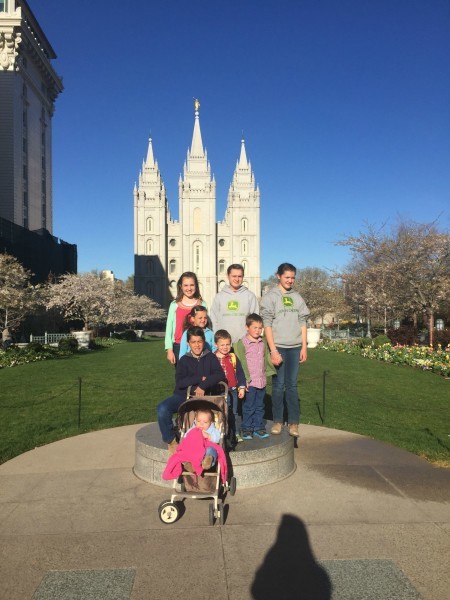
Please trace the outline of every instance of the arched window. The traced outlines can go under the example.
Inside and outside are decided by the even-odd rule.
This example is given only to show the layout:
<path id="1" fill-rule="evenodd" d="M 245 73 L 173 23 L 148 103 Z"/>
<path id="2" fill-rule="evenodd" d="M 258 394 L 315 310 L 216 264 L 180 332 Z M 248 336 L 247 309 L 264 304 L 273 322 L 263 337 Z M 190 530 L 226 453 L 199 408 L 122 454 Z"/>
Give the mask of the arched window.
<path id="1" fill-rule="evenodd" d="M 153 297 L 154 293 L 154 286 L 153 282 L 148 282 L 147 285 L 147 295 L 151 297 Z"/>
<path id="2" fill-rule="evenodd" d="M 169 264 L 169 273 L 172 274 L 176 272 L 176 260 L 172 259 Z"/>
<path id="3" fill-rule="evenodd" d="M 148 217 L 146 221 L 146 231 L 148 232 L 152 232 L 153 230 L 153 221 L 152 217 Z"/>
<path id="4" fill-rule="evenodd" d="M 153 254 L 153 243 L 152 239 L 148 239 L 146 245 L 146 254 L 148 255 Z"/>
<path id="5" fill-rule="evenodd" d="M 196 274 L 198 274 L 201 272 L 202 262 L 202 245 L 200 241 L 196 241 L 193 245 L 193 269 Z"/>
<path id="6" fill-rule="evenodd" d="M 219 274 L 223 274 L 225 271 L 225 262 L 223 259 L 219 261 Z"/>
<path id="7" fill-rule="evenodd" d="M 153 273 L 153 261 L 152 259 L 148 259 L 147 262 L 147 271 L 149 274 Z"/>
<path id="8" fill-rule="evenodd" d="M 247 272 L 248 266 L 248 264 L 246 260 L 243 260 L 242 263 L 241 263 L 244 270 L 244 274 L 248 273 Z"/>
<path id="9" fill-rule="evenodd" d="M 242 240 L 241 245 L 241 252 L 243 256 L 246 256 L 248 253 L 248 244 L 247 240 Z"/>
<path id="10" fill-rule="evenodd" d="M 200 234 L 201 232 L 201 209 L 197 207 L 197 208 L 194 209 L 193 214 L 193 233 L 196 234 Z"/>
<path id="11" fill-rule="evenodd" d="M 241 233 L 247 233 L 248 231 L 248 222 L 247 218 L 242 218 L 241 221 Z"/>

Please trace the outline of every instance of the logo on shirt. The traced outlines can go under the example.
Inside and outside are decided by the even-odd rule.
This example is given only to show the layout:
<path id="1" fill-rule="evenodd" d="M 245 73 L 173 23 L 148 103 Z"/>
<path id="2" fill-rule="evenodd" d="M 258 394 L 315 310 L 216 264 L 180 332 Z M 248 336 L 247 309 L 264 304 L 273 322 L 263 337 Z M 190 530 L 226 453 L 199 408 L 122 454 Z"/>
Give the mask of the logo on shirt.
<path id="1" fill-rule="evenodd" d="M 286 307 L 292 307 L 294 304 L 293 298 L 292 298 L 288 296 L 283 296 L 282 301 L 283 305 Z"/>
<path id="2" fill-rule="evenodd" d="M 232 300 L 228 302 L 227 307 L 229 311 L 237 311 L 239 308 L 239 302 L 235 300 Z"/>

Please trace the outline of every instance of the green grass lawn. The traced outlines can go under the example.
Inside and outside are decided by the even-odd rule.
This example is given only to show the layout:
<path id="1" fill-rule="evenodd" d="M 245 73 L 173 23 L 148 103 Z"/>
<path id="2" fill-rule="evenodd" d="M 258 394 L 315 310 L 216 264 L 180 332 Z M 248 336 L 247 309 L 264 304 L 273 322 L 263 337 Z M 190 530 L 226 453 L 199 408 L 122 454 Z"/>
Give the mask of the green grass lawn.
<path id="1" fill-rule="evenodd" d="M 106 349 L 57 360 L 35 363 L 0 370 L 0 462 L 5 461 L 31 448 L 86 431 L 156 420 L 156 404 L 172 392 L 174 384 L 174 369 L 166 360 L 162 340 L 155 339 L 141 343 L 125 343 Z M 309 352 L 308 362 L 301 367 L 299 382 L 303 423 L 322 424 L 323 370 L 329 371 L 326 380 L 326 426 L 364 434 L 396 445 L 445 465 L 450 460 L 449 381 L 434 374 L 383 363 L 341 353 L 314 350 Z M 81 426 L 78 428 L 79 380 L 81 377 Z M 267 417 L 271 418 L 269 405 Z"/>

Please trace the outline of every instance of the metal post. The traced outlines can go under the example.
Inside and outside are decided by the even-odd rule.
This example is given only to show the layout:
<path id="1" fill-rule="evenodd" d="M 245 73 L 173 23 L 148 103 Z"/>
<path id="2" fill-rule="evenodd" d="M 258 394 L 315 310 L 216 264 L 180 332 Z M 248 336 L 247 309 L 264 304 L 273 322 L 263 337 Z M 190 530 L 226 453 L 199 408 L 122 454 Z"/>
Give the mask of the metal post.
<path id="1" fill-rule="evenodd" d="M 325 423 L 326 417 L 326 376 L 329 372 L 325 370 L 324 372 L 323 370 L 323 397 L 322 416 L 322 422 Z"/>
<path id="2" fill-rule="evenodd" d="M 81 395 L 82 384 L 82 380 L 80 376 L 78 379 L 78 426 L 79 429 L 81 426 L 81 400 L 82 394 Z"/>

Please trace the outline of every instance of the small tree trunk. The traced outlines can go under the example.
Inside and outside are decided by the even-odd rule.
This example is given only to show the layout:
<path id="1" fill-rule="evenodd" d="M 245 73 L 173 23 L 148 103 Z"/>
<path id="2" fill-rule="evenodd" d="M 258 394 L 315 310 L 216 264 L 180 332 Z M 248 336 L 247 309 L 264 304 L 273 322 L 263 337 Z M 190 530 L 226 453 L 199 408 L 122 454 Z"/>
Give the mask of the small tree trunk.
<path id="1" fill-rule="evenodd" d="M 429 334 L 429 344 L 432 348 L 433 347 L 434 339 L 434 313 L 430 311 L 429 316 L 428 322 Z"/>

